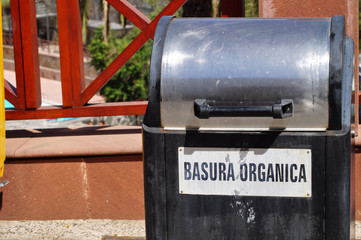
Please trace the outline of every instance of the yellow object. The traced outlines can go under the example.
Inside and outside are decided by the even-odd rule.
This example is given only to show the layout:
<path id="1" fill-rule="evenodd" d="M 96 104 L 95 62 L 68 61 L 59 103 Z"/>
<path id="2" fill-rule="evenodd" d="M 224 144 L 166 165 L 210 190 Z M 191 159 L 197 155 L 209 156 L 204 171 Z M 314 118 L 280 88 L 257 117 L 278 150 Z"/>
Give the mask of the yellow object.
<path id="1" fill-rule="evenodd" d="M 4 176 L 3 175 L 4 168 L 5 154 L 5 107 L 4 88 L 4 78 L 3 57 L 3 48 L 2 27 L 2 17 L 0 13 L 0 177 Z M 0 2 L 0 10 L 1 8 L 1 0 Z"/>

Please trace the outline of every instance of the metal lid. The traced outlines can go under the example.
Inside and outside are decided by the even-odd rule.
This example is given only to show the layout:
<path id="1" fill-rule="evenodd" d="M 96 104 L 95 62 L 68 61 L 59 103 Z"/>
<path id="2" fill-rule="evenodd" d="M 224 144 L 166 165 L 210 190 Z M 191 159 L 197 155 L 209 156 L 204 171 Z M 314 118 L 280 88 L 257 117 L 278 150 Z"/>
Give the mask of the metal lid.
<path id="1" fill-rule="evenodd" d="M 330 44 L 332 46 L 331 31 L 331 18 L 292 19 L 246 19 L 242 18 L 212 19 L 179 19 L 168 17 L 161 20 L 157 28 L 153 48 L 151 70 L 150 95 L 150 105 L 154 106 L 153 102 L 158 102 L 160 108 L 154 112 L 159 111 L 161 126 L 165 129 L 235 130 L 272 130 L 323 131 L 329 127 Z M 342 64 L 343 59 L 336 59 Z"/>

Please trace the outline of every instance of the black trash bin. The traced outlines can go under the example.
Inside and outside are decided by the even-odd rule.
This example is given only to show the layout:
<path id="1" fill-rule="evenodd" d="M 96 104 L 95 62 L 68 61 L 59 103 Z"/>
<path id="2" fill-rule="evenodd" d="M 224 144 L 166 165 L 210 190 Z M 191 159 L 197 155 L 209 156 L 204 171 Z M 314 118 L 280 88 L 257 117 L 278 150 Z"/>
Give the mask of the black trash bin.
<path id="1" fill-rule="evenodd" d="M 344 17 L 337 16 L 330 18 L 284 19 L 182 19 L 163 17 L 158 24 L 154 39 L 151 63 L 149 104 L 143 125 L 146 222 L 147 240 L 276 239 L 335 239 L 339 240 L 353 238 L 353 199 L 350 195 L 353 181 L 351 164 L 351 103 L 353 68 L 353 40 L 345 35 Z"/>

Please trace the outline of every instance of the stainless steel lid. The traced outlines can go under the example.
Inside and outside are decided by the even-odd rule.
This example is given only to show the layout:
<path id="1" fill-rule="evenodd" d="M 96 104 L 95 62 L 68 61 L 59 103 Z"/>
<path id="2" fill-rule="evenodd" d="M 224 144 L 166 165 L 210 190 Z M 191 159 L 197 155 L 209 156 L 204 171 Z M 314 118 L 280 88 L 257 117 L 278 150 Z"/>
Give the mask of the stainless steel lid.
<path id="1" fill-rule="evenodd" d="M 160 117 L 162 128 L 169 129 L 234 130 L 266 130 L 279 129 L 307 131 L 322 131 L 327 129 L 329 124 L 329 79 L 331 18 L 295 19 L 234 19 L 173 19 L 169 24 L 166 31 L 161 61 L 160 86 Z M 286 116 L 275 116 L 277 110 L 285 112 Z M 206 110 L 205 114 L 199 114 L 200 110 Z M 282 108 L 281 101 L 286 104 Z"/>

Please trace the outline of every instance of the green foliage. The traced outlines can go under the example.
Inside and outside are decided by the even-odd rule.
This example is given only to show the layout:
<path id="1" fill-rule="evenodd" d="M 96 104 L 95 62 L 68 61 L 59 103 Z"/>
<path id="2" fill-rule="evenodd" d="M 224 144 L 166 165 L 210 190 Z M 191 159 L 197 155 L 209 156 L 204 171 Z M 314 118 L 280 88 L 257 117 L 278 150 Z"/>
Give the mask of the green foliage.
<path id="1" fill-rule="evenodd" d="M 149 71 L 150 65 L 151 48 L 152 44 L 150 40 L 118 71 L 99 92 L 106 97 L 109 102 L 138 100 L 147 98 L 148 94 Z M 125 37 L 117 39 L 111 31 L 107 44 L 103 42 L 102 27 L 96 30 L 95 35 L 88 47 L 92 56 L 91 63 L 98 71 L 103 71 L 128 45 L 139 33 L 138 29 L 131 30 Z"/>
<path id="2" fill-rule="evenodd" d="M 1 0 L 1 3 L 2 7 L 10 7 L 10 0 Z"/>
<path id="3" fill-rule="evenodd" d="M 245 0 L 245 16 L 248 17 L 258 17 L 258 0 Z"/>
<path id="4" fill-rule="evenodd" d="M 105 96 L 108 102 L 128 101 L 145 99 L 148 97 L 149 75 L 152 41 L 148 40 L 140 50 L 125 64 L 118 71 L 99 92 Z M 110 31 L 107 44 L 104 42 L 104 38 L 102 32 L 104 27 L 100 27 L 95 32 L 95 34 L 88 46 L 89 51 L 91 55 L 91 65 L 95 67 L 100 72 L 104 70 L 129 44 L 141 31 L 138 29 L 133 29 L 125 36 L 121 38 L 115 38 L 115 34 Z M 148 18 L 152 19 L 157 16 L 160 11 L 171 1 L 169 0 L 146 0 L 149 5 L 153 8 L 153 12 L 149 14 Z"/>
<path id="5" fill-rule="evenodd" d="M 89 12 L 90 0 L 80 0 L 80 9 L 81 13 L 82 27 L 82 36 L 83 44 L 86 44 L 87 42 L 88 32 L 88 28 Z"/>

